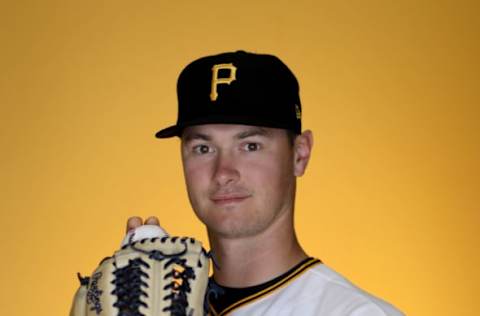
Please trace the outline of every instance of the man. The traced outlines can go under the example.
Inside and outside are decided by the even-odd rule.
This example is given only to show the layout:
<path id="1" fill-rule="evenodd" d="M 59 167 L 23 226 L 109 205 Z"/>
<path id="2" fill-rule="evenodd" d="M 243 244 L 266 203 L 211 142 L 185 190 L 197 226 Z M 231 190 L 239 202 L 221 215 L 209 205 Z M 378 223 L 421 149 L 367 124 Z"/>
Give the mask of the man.
<path id="1" fill-rule="evenodd" d="M 179 103 L 178 124 L 157 132 L 156 137 L 163 138 L 177 136 L 181 138 L 182 161 L 189 199 L 198 218 L 206 225 L 212 251 L 216 262 L 210 282 L 211 293 L 208 298 L 212 315 L 325 315 L 331 316 L 350 315 L 354 316 L 403 315 L 394 307 L 358 288 L 317 259 L 308 256 L 298 242 L 293 225 L 296 179 L 305 172 L 311 153 L 313 141 L 312 131 L 301 131 L 301 106 L 296 78 L 286 65 L 274 56 L 254 54 L 240 51 L 201 58 L 188 65 L 180 75 L 177 88 Z M 129 218 L 127 231 L 142 224 L 142 218 Z M 158 224 L 158 218 L 148 218 L 145 224 Z"/>

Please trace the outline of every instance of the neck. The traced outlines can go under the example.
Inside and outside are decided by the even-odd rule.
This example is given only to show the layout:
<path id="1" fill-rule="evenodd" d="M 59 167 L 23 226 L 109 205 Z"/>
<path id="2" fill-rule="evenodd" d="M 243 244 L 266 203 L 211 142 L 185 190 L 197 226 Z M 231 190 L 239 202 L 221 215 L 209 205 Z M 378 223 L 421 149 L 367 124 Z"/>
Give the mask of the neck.
<path id="1" fill-rule="evenodd" d="M 210 244 L 219 267 L 214 267 L 214 280 L 221 285 L 229 287 L 246 287 L 260 284 L 276 277 L 287 271 L 296 264 L 307 257 L 297 240 L 293 225 L 293 216 L 292 212 L 285 212 L 266 230 L 257 234 L 258 235 L 231 239 L 219 236 L 209 231 L 209 236 Z"/>

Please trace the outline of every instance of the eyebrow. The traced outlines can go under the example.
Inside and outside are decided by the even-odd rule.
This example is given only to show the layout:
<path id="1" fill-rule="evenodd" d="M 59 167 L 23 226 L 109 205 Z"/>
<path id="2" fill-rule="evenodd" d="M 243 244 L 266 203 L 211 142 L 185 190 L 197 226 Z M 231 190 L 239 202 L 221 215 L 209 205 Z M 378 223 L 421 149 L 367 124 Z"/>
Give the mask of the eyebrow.
<path id="1" fill-rule="evenodd" d="M 255 127 L 244 131 L 243 131 L 235 135 L 237 136 L 234 136 L 238 139 L 243 139 L 254 136 L 262 136 L 267 137 L 271 136 L 271 132 L 270 132 L 264 128 L 259 127 Z"/>
<path id="2" fill-rule="evenodd" d="M 269 137 L 272 135 L 271 132 L 264 128 L 260 127 L 252 127 L 240 132 L 235 134 L 234 138 L 239 139 L 245 139 L 250 137 L 257 136 Z M 194 131 L 192 132 L 186 132 L 182 138 L 185 143 L 195 140 L 211 141 L 212 137 L 210 135 L 200 132 Z"/>
<path id="3" fill-rule="evenodd" d="M 187 143 L 193 140 L 199 140 L 210 141 L 211 139 L 211 137 L 209 135 L 197 132 L 189 133 L 187 132 L 185 136 L 183 137 L 183 141 Z"/>

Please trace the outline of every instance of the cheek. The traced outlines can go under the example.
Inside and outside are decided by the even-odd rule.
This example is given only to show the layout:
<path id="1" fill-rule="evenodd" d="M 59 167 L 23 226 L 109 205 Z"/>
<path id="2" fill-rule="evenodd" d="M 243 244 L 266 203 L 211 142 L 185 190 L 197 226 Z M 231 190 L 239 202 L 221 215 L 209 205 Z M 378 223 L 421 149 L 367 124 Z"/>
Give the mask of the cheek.
<path id="1" fill-rule="evenodd" d="M 254 164 L 247 166 L 245 170 L 249 176 L 248 182 L 255 184 L 258 193 L 268 196 L 283 195 L 291 182 L 292 174 L 292 166 L 286 160 L 266 159 L 264 161 L 260 161 Z"/>
<path id="2" fill-rule="evenodd" d="M 196 194 L 206 190 L 208 183 L 208 175 L 209 171 L 208 166 L 202 165 L 197 164 L 199 163 L 194 163 L 184 162 L 184 175 L 187 187 L 187 190 L 191 198 Z"/>

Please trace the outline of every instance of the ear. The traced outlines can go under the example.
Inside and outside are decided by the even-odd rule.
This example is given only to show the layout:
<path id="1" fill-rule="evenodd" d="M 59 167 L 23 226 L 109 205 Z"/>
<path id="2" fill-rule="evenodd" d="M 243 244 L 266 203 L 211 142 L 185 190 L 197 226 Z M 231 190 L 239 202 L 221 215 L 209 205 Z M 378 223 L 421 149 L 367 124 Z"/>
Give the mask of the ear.
<path id="1" fill-rule="evenodd" d="M 294 175 L 298 177 L 303 175 L 305 171 L 308 164 L 310 158 L 313 145 L 313 135 L 310 130 L 306 130 L 300 135 L 295 138 L 294 145 Z"/>

